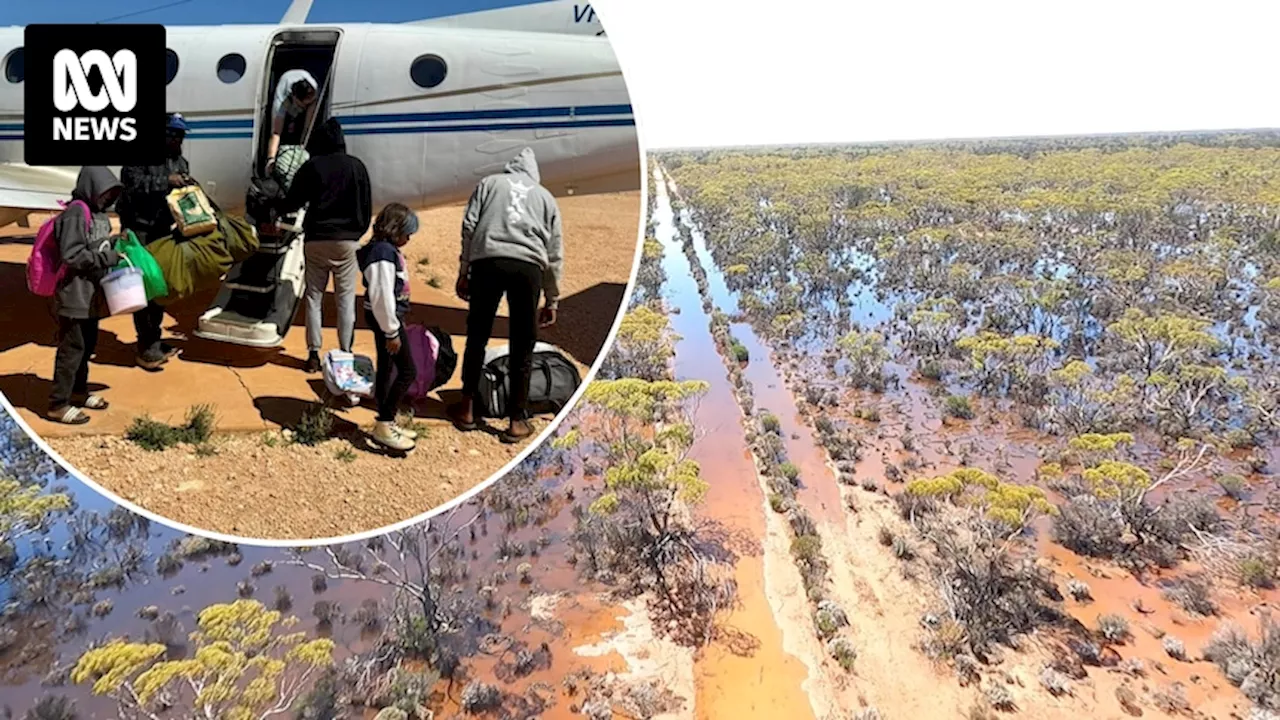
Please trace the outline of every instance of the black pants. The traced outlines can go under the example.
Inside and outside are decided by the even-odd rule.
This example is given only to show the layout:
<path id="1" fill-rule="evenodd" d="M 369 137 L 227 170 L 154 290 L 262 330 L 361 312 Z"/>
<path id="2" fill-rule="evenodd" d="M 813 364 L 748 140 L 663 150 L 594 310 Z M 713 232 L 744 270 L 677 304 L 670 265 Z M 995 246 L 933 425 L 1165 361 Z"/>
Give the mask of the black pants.
<path id="1" fill-rule="evenodd" d="M 476 395 L 483 368 L 486 346 L 491 337 L 493 325 L 501 299 L 505 293 L 509 306 L 509 337 L 510 347 L 509 368 L 511 375 L 509 415 L 512 420 L 525 420 L 530 377 L 532 351 L 537 339 L 538 313 L 537 307 L 542 288 L 542 270 L 537 264 L 504 258 L 479 260 L 471 265 L 469 285 L 471 297 L 467 321 L 467 338 L 462 375 L 464 396 L 473 399 Z"/>
<path id="2" fill-rule="evenodd" d="M 366 312 L 366 320 L 375 333 L 376 361 L 375 395 L 378 408 L 377 420 L 390 422 L 395 420 L 400 401 L 416 379 L 416 366 L 412 357 L 402 318 L 399 333 L 401 344 L 400 351 L 393 355 L 387 349 L 386 334 L 379 326 L 373 312 Z M 396 374 L 394 381 L 390 378 L 394 367 Z"/>
<path id="3" fill-rule="evenodd" d="M 147 306 L 133 314 L 133 321 L 137 337 L 137 351 L 140 356 L 149 352 L 154 355 L 161 352 L 162 325 L 165 312 L 164 308 L 150 300 Z M 140 243 L 146 246 L 154 234 L 150 231 L 131 228 Z"/>
<path id="4" fill-rule="evenodd" d="M 99 320 L 95 318 L 87 319 L 76 319 L 59 317 L 59 342 L 56 354 L 52 388 L 49 400 L 49 410 L 57 410 L 67 407 L 73 397 L 88 395 L 87 387 L 89 360 L 95 350 L 98 337 Z"/>

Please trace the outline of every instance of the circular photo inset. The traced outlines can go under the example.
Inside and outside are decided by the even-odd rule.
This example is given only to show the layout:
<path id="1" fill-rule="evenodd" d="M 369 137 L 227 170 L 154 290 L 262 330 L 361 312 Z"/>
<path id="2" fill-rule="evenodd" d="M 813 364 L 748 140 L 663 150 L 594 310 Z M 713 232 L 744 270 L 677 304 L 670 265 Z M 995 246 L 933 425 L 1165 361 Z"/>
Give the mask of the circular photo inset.
<path id="1" fill-rule="evenodd" d="M 134 52 L 126 25 L 96 55 L 79 46 L 80 64 L 50 60 L 58 48 L 28 46 L 23 26 L 0 30 L 0 302 L 0 392 L 35 433 L 90 481 L 124 503 L 192 531 L 263 541 L 315 542 L 374 531 L 421 516 L 474 491 L 534 447 L 577 396 L 613 332 L 637 255 L 643 183 L 634 115 L 621 69 L 596 15 L 563 1 L 488 10 L 477 0 L 474 11 L 413 22 L 381 21 L 353 8 L 351 23 L 309 24 L 299 3 L 268 24 L 230 13 L 213 24 L 181 24 L 180 12 L 165 12 L 164 48 L 136 47 L 137 64 L 119 63 L 121 48 Z M 125 141 L 125 129 L 165 150 L 129 165 L 39 166 L 27 162 L 63 142 L 89 149 Z M 48 66 L 67 75 L 46 108 L 27 107 L 32 70 Z M 96 87 L 106 114 L 86 120 L 62 108 L 87 106 Z M 30 118 L 55 114 L 52 135 Z M 116 106 L 137 85 L 133 111 Z M 165 72 L 147 73 L 151 56 Z M 131 117 L 155 106 L 155 117 Z"/>

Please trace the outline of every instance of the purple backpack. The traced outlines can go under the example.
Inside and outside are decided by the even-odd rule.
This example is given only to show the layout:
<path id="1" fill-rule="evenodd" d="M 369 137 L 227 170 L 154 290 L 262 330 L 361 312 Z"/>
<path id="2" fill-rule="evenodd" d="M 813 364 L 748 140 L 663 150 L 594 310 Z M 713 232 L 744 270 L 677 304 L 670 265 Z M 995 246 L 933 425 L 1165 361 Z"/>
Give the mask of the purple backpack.
<path id="1" fill-rule="evenodd" d="M 59 216 L 55 216 L 46 221 L 39 229 L 26 268 L 28 289 L 36 295 L 43 297 L 53 297 L 66 274 L 67 267 L 62 261 L 60 247 L 54 231 L 54 225 Z M 83 209 L 87 231 L 92 229 L 92 214 L 87 204 L 79 200 L 73 200 L 69 203 L 58 202 L 65 208 L 78 205 Z"/>
<path id="2" fill-rule="evenodd" d="M 457 356 L 453 348 L 451 338 L 438 328 L 429 328 L 415 324 L 407 324 L 405 328 L 405 333 L 413 361 L 417 371 L 415 380 L 408 389 L 407 394 L 410 398 L 417 400 L 425 398 L 430 391 L 442 385 L 452 377 L 457 365 Z M 395 375 L 394 370 L 392 374 L 393 380 Z"/>

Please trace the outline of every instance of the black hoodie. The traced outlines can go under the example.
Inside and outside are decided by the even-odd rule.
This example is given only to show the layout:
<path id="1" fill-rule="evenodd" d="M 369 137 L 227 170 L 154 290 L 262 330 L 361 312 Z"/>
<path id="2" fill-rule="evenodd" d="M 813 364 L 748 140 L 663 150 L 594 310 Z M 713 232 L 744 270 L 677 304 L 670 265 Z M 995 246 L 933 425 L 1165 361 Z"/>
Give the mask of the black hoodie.
<path id="1" fill-rule="evenodd" d="M 359 240 L 369 228 L 372 218 L 371 184 L 366 168 L 361 160 L 346 153 L 345 139 L 338 119 L 330 118 L 315 130 L 307 148 L 311 157 L 298 171 L 281 208 L 282 212 L 290 212 L 307 205 L 304 227 L 306 241 Z"/>
<path id="2" fill-rule="evenodd" d="M 120 182 L 108 168 L 99 166 L 86 166 L 80 171 L 72 197 L 85 202 L 92 211 L 87 223 L 82 209 L 77 205 L 69 206 L 55 220 L 54 231 L 67 272 L 56 292 L 57 315 L 69 318 L 86 319 L 103 315 L 102 300 L 98 284 L 102 277 L 119 263 L 119 258 L 108 239 L 111 233 L 110 219 L 101 201 L 107 192 L 120 187 Z"/>

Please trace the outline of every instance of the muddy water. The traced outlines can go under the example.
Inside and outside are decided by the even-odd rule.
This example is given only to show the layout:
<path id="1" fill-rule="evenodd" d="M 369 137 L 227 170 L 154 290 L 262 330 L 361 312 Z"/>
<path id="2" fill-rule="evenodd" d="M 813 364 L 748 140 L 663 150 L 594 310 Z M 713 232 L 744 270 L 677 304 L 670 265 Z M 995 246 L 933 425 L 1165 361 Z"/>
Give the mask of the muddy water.
<path id="1" fill-rule="evenodd" d="M 765 534 L 765 503 L 743 435 L 739 409 L 709 329 L 710 318 L 704 313 L 697 286 L 673 224 L 671 207 L 665 184 L 657 181 L 656 234 L 664 249 L 664 264 L 668 279 L 663 297 L 680 312 L 669 315 L 674 330 L 680 337 L 676 347 L 676 378 L 705 380 L 711 385 L 696 411 L 694 423 L 700 437 L 691 450 L 710 486 L 703 510 L 731 534 L 737 558 L 735 568 L 740 604 L 724 621 L 734 639 L 723 638 L 703 650 L 695 665 L 698 718 L 812 718 L 809 701 L 801 689 L 807 673 L 801 662 L 783 649 L 783 637 L 771 609 L 761 541 Z"/>

